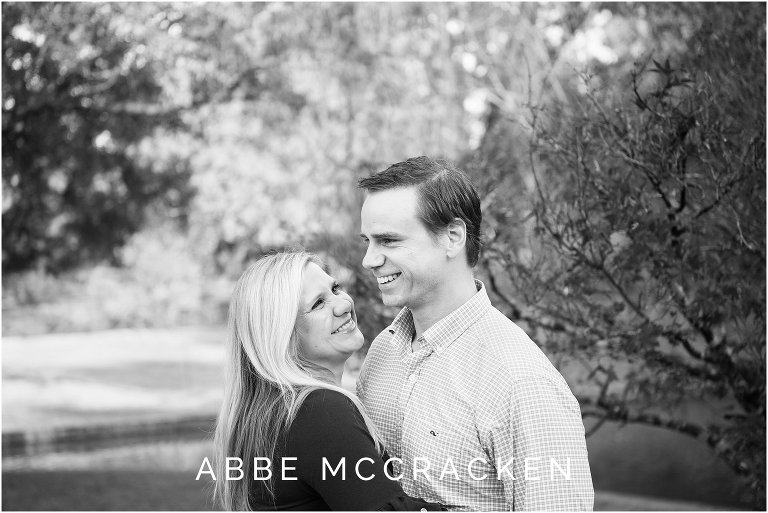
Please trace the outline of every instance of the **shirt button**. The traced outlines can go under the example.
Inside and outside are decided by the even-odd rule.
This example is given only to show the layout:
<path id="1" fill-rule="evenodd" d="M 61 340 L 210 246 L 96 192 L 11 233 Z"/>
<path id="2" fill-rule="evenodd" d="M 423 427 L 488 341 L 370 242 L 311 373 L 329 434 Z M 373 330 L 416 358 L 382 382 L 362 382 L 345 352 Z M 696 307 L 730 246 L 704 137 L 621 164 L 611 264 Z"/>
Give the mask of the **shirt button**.
<path id="1" fill-rule="evenodd" d="M 416 376 L 415 374 L 411 374 L 408 379 L 409 383 L 412 384 L 416 381 Z"/>
<path id="2" fill-rule="evenodd" d="M 420 512 L 426 512 L 427 510 L 426 508 L 422 508 L 421 507 Z"/>

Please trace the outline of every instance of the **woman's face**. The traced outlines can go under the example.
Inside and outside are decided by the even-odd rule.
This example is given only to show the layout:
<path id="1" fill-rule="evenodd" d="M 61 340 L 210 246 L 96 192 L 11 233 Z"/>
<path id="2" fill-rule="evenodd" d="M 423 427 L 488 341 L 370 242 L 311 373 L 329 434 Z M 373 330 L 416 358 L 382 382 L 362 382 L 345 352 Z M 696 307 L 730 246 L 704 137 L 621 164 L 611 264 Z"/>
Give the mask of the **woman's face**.
<path id="1" fill-rule="evenodd" d="M 358 327 L 352 299 L 335 280 L 323 271 L 317 264 L 310 262 L 305 267 L 302 282 L 302 288 L 298 314 L 296 324 L 296 328 L 302 356 L 311 362 L 329 369 L 333 369 L 347 360 L 352 353 L 363 345 L 364 338 Z"/>

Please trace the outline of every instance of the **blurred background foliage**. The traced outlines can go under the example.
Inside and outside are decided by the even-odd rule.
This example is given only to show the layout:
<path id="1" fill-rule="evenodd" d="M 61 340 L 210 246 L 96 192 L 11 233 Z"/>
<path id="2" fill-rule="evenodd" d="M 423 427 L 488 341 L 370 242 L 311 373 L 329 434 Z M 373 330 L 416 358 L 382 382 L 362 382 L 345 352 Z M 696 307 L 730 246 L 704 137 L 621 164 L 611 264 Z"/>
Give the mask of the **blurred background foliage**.
<path id="1" fill-rule="evenodd" d="M 380 306 L 375 283 L 360 267 L 358 178 L 415 155 L 451 158 L 471 174 L 483 197 L 485 250 L 478 271 L 497 305 L 529 332 L 564 372 L 580 400 L 589 431 L 608 421 L 644 423 L 683 432 L 709 445 L 737 473 L 748 477 L 757 504 L 765 505 L 765 4 L 677 4 L 349 3 L 327 4 L 3 3 L 2 204 L 3 330 L 6 335 L 223 322 L 231 286 L 246 264 L 267 250 L 298 243 L 323 254 L 356 299 L 369 341 L 394 313 Z"/>

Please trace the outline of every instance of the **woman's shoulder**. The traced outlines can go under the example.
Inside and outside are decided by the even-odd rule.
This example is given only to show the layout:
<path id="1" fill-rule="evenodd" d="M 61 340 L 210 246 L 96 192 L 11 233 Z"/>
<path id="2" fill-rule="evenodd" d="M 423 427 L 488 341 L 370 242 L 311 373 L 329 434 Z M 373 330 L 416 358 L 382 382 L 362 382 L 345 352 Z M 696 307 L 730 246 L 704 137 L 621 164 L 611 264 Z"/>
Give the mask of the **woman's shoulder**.
<path id="1" fill-rule="evenodd" d="M 351 399 L 339 391 L 323 388 L 317 388 L 309 393 L 305 399 L 299 411 L 299 416 L 303 413 L 307 414 L 318 413 L 323 413 L 328 414 L 334 412 L 338 413 L 342 412 L 353 413 L 357 411 L 355 406 Z"/>
<path id="2" fill-rule="evenodd" d="M 293 446 L 304 446 L 327 441 L 331 437 L 347 436 L 359 432 L 368 433 L 363 419 L 353 402 L 342 392 L 320 388 L 309 393 L 300 407 L 288 433 L 289 444 Z"/>

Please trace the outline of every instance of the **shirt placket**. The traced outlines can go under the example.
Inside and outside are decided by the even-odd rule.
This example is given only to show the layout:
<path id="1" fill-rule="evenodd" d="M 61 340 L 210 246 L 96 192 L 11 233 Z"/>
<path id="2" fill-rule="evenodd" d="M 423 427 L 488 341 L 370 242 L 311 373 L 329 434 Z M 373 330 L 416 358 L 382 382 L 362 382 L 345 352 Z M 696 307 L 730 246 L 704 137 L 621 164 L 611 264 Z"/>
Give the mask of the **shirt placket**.
<path id="1" fill-rule="evenodd" d="M 407 448 L 403 443 L 403 438 L 406 434 L 404 425 L 406 412 L 412 412 L 415 386 L 418 384 L 423 362 L 433 353 L 433 350 L 424 343 L 424 339 L 422 337 L 419 341 L 421 345 L 421 350 L 414 352 L 408 352 L 403 361 L 405 372 L 405 376 L 398 395 L 398 406 L 401 438 L 400 443 L 401 454 L 405 461 L 407 469 L 409 468 L 413 456 L 404 452 Z M 400 467 L 397 471 L 401 472 Z"/>
<path id="2" fill-rule="evenodd" d="M 425 347 L 422 339 L 421 341 L 422 347 L 419 351 L 409 353 L 403 362 L 404 364 L 406 378 L 402 384 L 398 398 L 398 407 L 400 412 L 404 412 L 409 406 L 415 385 L 418 381 L 420 371 L 420 367 L 423 362 L 432 352 L 431 348 Z"/>

